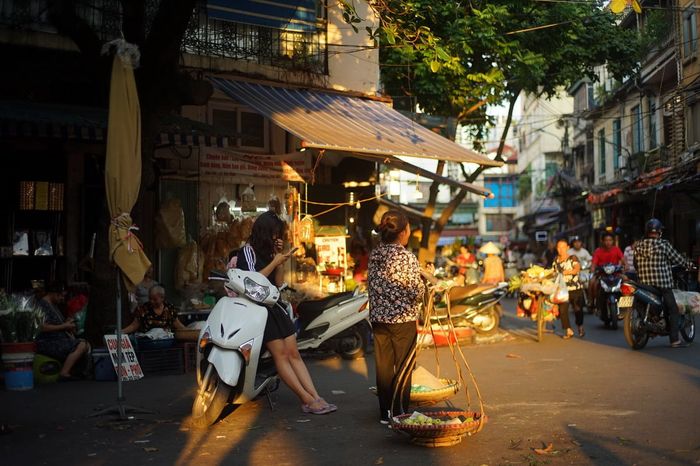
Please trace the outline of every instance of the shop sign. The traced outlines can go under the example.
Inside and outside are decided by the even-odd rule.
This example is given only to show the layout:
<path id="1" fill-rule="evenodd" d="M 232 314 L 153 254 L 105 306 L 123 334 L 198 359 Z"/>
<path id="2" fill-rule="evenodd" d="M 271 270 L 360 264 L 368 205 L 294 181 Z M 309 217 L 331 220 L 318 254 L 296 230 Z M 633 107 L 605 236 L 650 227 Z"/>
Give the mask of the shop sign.
<path id="1" fill-rule="evenodd" d="M 245 176 L 271 178 L 287 181 L 303 182 L 305 180 L 310 180 L 312 171 L 310 155 L 300 152 L 277 155 L 266 155 L 250 154 L 228 151 L 226 149 L 208 148 L 201 153 L 199 167 L 201 176 L 225 177 L 229 178 L 239 176 Z"/>
<path id="2" fill-rule="evenodd" d="M 113 334 L 111 335 L 105 335 L 104 339 L 111 357 L 112 362 L 116 372 L 120 375 L 122 381 L 133 381 L 143 378 L 143 373 L 128 335 L 122 335 L 121 344 L 121 364 L 118 364 L 117 343 L 117 336 Z"/>
<path id="3" fill-rule="evenodd" d="M 346 265 L 346 240 L 345 236 L 316 236 L 314 241 L 316 249 L 317 259 L 318 265 L 325 264 L 327 268 L 334 264 L 332 267 L 335 267 L 345 269 Z"/>
<path id="4" fill-rule="evenodd" d="M 548 232 L 546 231 L 536 231 L 535 234 L 535 240 L 539 242 L 546 242 L 548 238 Z"/>

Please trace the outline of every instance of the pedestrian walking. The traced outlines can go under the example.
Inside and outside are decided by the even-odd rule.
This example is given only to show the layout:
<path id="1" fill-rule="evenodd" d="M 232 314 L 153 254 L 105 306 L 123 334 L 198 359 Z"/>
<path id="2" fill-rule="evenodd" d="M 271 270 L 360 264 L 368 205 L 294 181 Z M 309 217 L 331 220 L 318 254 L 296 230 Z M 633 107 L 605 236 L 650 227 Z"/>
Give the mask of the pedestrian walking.
<path id="1" fill-rule="evenodd" d="M 564 276 L 569 294 L 568 302 L 559 303 L 559 317 L 562 323 L 562 326 L 565 331 L 564 339 L 570 339 L 574 334 L 569 318 L 569 305 L 573 309 L 579 337 L 585 337 L 585 331 L 583 325 L 583 290 L 579 279 L 580 265 L 578 257 L 569 253 L 569 243 L 564 239 L 560 239 L 556 244 L 557 257 L 554 260 L 552 265 L 555 270 Z"/>

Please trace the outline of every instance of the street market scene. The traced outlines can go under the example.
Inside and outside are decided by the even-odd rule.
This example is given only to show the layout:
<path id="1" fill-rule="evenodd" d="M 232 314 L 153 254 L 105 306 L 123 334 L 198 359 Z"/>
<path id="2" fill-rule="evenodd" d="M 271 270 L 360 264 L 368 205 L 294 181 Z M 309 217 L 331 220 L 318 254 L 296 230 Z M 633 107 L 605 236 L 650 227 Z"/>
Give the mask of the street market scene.
<path id="1" fill-rule="evenodd" d="M 693 339 L 700 308 L 700 85 L 699 0 L 474 0 L 467 2 L 384 0 L 0 0 L 0 47 L 5 64 L 0 75 L 0 210 L 0 464 L 258 464 L 611 465 L 700 465 L 700 349 Z"/>

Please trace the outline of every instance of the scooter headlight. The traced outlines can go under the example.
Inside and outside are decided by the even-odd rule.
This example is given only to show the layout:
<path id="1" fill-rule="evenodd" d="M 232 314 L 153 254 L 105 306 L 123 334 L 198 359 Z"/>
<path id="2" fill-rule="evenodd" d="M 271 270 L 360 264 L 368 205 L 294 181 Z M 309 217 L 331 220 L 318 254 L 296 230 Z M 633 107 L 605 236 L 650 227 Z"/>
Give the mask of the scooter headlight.
<path id="1" fill-rule="evenodd" d="M 244 359 L 246 366 L 249 364 L 250 358 L 252 351 L 254 343 L 254 339 L 252 339 L 248 341 L 239 346 L 239 350 L 241 353 Z"/>
<path id="2" fill-rule="evenodd" d="M 607 265 L 603 267 L 604 272 L 609 275 L 615 272 L 615 266 L 613 265 Z"/>
<path id="3" fill-rule="evenodd" d="M 199 341 L 199 351 L 203 353 L 206 347 L 209 343 L 210 343 L 211 339 L 209 327 L 207 327 L 203 333 Z"/>
<path id="4" fill-rule="evenodd" d="M 269 296 L 270 290 L 268 286 L 261 285 L 254 281 L 250 278 L 246 277 L 244 280 L 244 284 L 245 294 L 251 299 L 256 302 L 261 303 Z"/>

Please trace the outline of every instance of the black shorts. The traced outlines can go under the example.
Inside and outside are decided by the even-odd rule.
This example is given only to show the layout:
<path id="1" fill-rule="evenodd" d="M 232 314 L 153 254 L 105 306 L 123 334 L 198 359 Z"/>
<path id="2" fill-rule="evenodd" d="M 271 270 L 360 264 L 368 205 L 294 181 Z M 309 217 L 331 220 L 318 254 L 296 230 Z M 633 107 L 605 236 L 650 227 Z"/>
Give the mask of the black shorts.
<path id="1" fill-rule="evenodd" d="M 294 324 L 285 310 L 276 305 L 275 305 L 268 309 L 268 314 L 263 339 L 264 344 L 269 341 L 286 338 L 296 333 L 296 329 Z"/>

